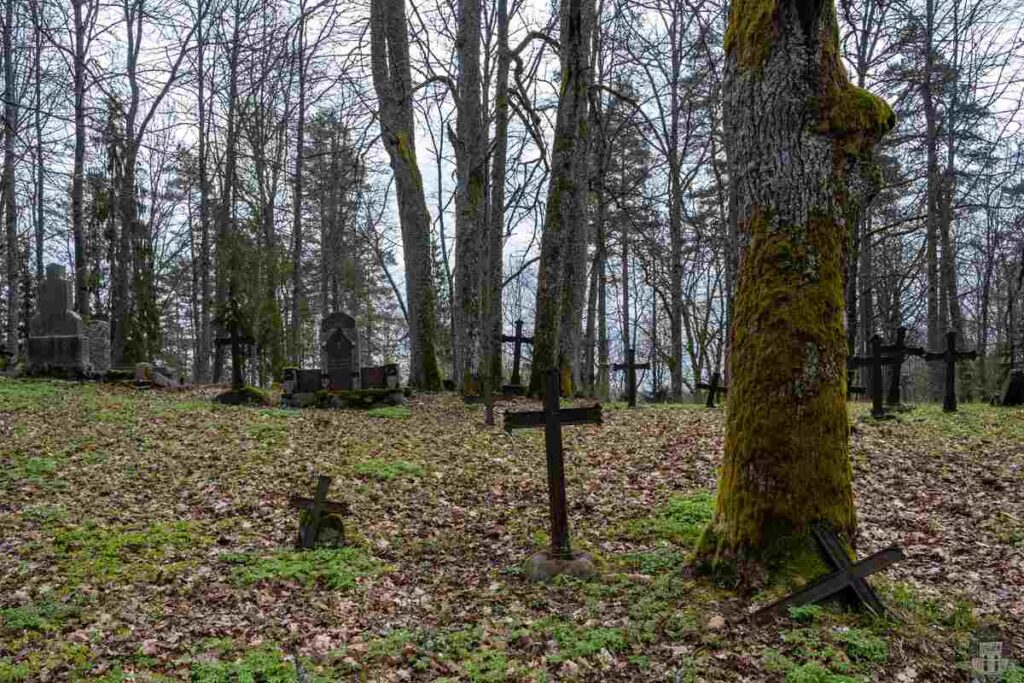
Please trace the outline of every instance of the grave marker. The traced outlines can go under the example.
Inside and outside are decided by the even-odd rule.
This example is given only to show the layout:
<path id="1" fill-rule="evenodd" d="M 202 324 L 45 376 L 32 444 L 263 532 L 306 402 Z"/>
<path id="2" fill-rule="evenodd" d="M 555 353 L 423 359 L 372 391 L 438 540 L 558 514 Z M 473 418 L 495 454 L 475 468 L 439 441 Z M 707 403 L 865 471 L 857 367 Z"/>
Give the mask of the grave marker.
<path id="1" fill-rule="evenodd" d="M 337 312 L 324 317 L 321 326 L 322 354 L 321 365 L 327 383 L 322 388 L 333 390 L 351 390 L 360 388 L 360 367 L 359 338 L 355 318 L 343 312 Z"/>
<path id="2" fill-rule="evenodd" d="M 895 343 L 882 346 L 882 352 L 888 355 L 891 360 L 890 384 L 886 400 L 886 404 L 890 406 L 902 406 L 901 386 L 902 364 L 911 356 L 922 356 L 926 353 L 924 348 L 913 346 L 907 346 L 905 342 L 907 329 L 901 325 L 897 330 Z"/>
<path id="3" fill-rule="evenodd" d="M 613 365 L 613 371 L 626 371 L 627 395 L 627 401 L 630 408 L 637 408 L 637 389 L 636 370 L 645 370 L 650 369 L 650 363 L 637 364 L 635 360 L 635 348 L 628 348 L 626 355 L 626 362 Z"/>
<path id="4" fill-rule="evenodd" d="M 581 576 L 591 576 L 595 571 L 590 557 L 585 554 L 574 554 L 571 549 L 569 535 L 561 429 L 563 425 L 602 424 L 602 416 L 600 404 L 584 408 L 560 409 L 560 374 L 558 370 L 551 370 L 545 375 L 544 394 L 544 411 L 538 412 L 506 413 L 504 427 L 506 431 L 544 426 L 549 502 L 551 547 L 549 551 L 533 557 L 528 564 L 528 571 L 534 579 L 546 580 L 560 573 L 568 573 Z"/>
<path id="5" fill-rule="evenodd" d="M 67 280 L 65 267 L 57 264 L 49 264 L 46 269 L 46 278 L 38 284 L 37 299 L 37 313 L 30 319 L 28 346 L 28 368 L 30 372 L 65 370 L 73 374 L 84 375 L 90 371 L 88 338 L 86 328 L 80 316 L 71 309 L 70 285 Z"/>
<path id="6" fill-rule="evenodd" d="M 926 361 L 944 360 L 946 364 L 945 373 L 945 393 L 943 407 L 944 412 L 956 412 L 957 408 L 956 383 L 956 363 L 962 360 L 973 360 L 977 358 L 977 351 L 957 352 L 957 335 L 955 331 L 949 331 L 946 335 L 946 348 L 942 351 L 927 351 L 923 356 Z"/>
<path id="7" fill-rule="evenodd" d="M 242 372 L 243 366 L 243 357 L 242 346 L 255 344 L 255 338 L 241 333 L 237 325 L 232 326 L 229 337 L 219 337 L 214 342 L 219 346 L 231 346 L 232 368 L 232 389 L 236 391 L 243 389 L 245 384 Z"/>
<path id="8" fill-rule="evenodd" d="M 848 359 L 848 368 L 868 367 L 870 371 L 870 388 L 872 400 L 872 408 L 871 415 L 876 419 L 884 419 L 887 414 L 883 404 L 884 395 L 883 378 L 882 368 L 893 363 L 893 359 L 884 355 L 881 335 L 875 334 L 870 341 L 871 355 L 866 358 L 854 356 Z"/>
<path id="9" fill-rule="evenodd" d="M 898 546 L 892 546 L 855 563 L 851 562 L 838 537 L 828 526 L 819 523 L 812 525 L 811 530 L 822 559 L 832 572 L 799 591 L 775 602 L 754 614 L 755 620 L 774 614 L 784 614 L 788 608 L 821 602 L 837 596 L 853 607 L 867 610 L 879 617 L 885 615 L 885 608 L 865 578 L 905 558 L 903 552 Z"/>
<path id="10" fill-rule="evenodd" d="M 705 383 L 701 382 L 696 385 L 698 389 L 706 390 L 708 393 L 706 404 L 706 408 L 715 408 L 718 394 L 727 394 L 729 388 L 720 384 L 721 380 L 720 372 L 713 372 L 710 383 Z"/>
<path id="11" fill-rule="evenodd" d="M 339 547 L 345 544 L 343 517 L 351 515 L 348 503 L 328 501 L 327 496 L 331 481 L 330 477 L 319 475 L 314 499 L 294 496 L 289 499 L 289 508 L 300 510 L 300 528 L 297 546 L 303 549 L 313 549 L 320 543 Z"/>
<path id="12" fill-rule="evenodd" d="M 520 395 L 524 394 L 524 388 L 521 381 L 520 370 L 523 343 L 533 345 L 533 338 L 524 336 L 523 333 L 523 320 L 515 320 L 515 335 L 502 335 L 502 343 L 513 343 L 513 369 L 510 384 L 502 386 L 503 392 L 507 394 Z"/>

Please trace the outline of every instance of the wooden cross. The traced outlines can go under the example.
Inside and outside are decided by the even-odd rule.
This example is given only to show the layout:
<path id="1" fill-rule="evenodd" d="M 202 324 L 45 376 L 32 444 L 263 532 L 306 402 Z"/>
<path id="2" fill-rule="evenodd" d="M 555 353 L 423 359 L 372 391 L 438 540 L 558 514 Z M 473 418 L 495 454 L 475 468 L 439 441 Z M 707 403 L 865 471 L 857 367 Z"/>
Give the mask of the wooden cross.
<path id="1" fill-rule="evenodd" d="M 956 383 L 956 362 L 963 360 L 973 360 L 977 358 L 977 351 L 960 352 L 956 351 L 957 341 L 957 332 L 950 330 L 946 335 L 946 349 L 942 351 L 928 351 L 922 355 L 926 361 L 944 360 L 946 364 L 945 381 L 945 393 L 943 407 L 944 412 L 956 412 L 957 408 Z"/>
<path id="2" fill-rule="evenodd" d="M 893 358 L 884 355 L 881 335 L 875 334 L 870 341 L 871 354 L 868 358 L 854 356 L 848 359 L 848 368 L 868 367 L 870 371 L 870 389 L 872 400 L 872 416 L 876 419 L 882 419 L 886 417 L 886 413 L 883 403 L 883 367 L 893 363 Z"/>
<path id="3" fill-rule="evenodd" d="M 289 499 L 289 508 L 310 511 L 308 522 L 300 527 L 299 546 L 304 549 L 315 549 L 320 532 L 320 526 L 324 514 L 334 514 L 340 516 L 350 516 L 350 509 L 348 503 L 327 501 L 327 494 L 331 481 L 330 477 L 319 475 L 314 499 L 294 496 Z M 344 544 L 344 528 L 341 532 L 341 540 Z"/>
<path id="4" fill-rule="evenodd" d="M 215 342 L 218 346 L 231 345 L 232 365 L 232 388 L 237 391 L 244 387 L 244 380 L 242 374 L 242 364 L 243 366 L 241 346 L 255 344 L 255 339 L 248 335 L 244 335 L 240 333 L 237 327 L 233 327 L 230 337 L 221 337 L 216 339 Z"/>
<path id="5" fill-rule="evenodd" d="M 729 388 L 720 384 L 721 380 L 720 372 L 713 372 L 710 383 L 699 382 L 696 386 L 699 389 L 706 390 L 708 393 L 706 404 L 707 409 L 716 407 L 716 402 L 718 394 L 727 394 Z"/>
<path id="6" fill-rule="evenodd" d="M 904 559 L 903 550 L 897 546 L 891 546 L 858 562 L 851 562 L 840 540 L 830 528 L 823 524 L 813 524 L 811 530 L 822 559 L 832 572 L 794 594 L 783 598 L 755 613 L 754 619 L 773 614 L 783 614 L 788 608 L 821 602 L 838 595 L 851 606 L 866 609 L 878 617 L 886 613 L 884 606 L 874 591 L 866 581 L 866 577 Z"/>
<path id="7" fill-rule="evenodd" d="M 885 403 L 890 406 L 901 406 L 901 381 L 902 365 L 909 356 L 922 356 L 926 353 L 924 348 L 905 345 L 907 329 L 901 325 L 897 330 L 895 344 L 882 345 L 882 352 L 891 359 L 891 369 L 889 390 Z"/>
<path id="8" fill-rule="evenodd" d="M 523 344 L 533 344 L 533 338 L 524 336 L 523 333 L 523 320 L 515 320 L 515 335 L 502 335 L 502 343 L 513 343 L 513 367 L 510 385 L 506 385 L 508 389 L 521 389 L 522 385 L 520 374 L 520 368 Z"/>
<path id="9" fill-rule="evenodd" d="M 505 413 L 504 427 L 507 432 L 517 429 L 530 428 L 543 426 L 545 431 L 545 441 L 549 498 L 551 551 L 551 558 L 571 559 L 572 555 L 569 538 L 561 428 L 564 425 L 587 424 L 602 424 L 601 404 L 584 408 L 560 409 L 560 371 L 552 370 L 545 375 L 544 402 L 544 411 L 537 412 Z"/>
<path id="10" fill-rule="evenodd" d="M 628 406 L 632 408 L 637 408 L 637 389 L 636 370 L 646 370 L 650 368 L 650 363 L 637 364 L 635 361 L 635 349 L 629 348 L 626 354 L 626 363 L 618 363 L 613 366 L 614 371 L 626 371 L 627 395 Z"/>

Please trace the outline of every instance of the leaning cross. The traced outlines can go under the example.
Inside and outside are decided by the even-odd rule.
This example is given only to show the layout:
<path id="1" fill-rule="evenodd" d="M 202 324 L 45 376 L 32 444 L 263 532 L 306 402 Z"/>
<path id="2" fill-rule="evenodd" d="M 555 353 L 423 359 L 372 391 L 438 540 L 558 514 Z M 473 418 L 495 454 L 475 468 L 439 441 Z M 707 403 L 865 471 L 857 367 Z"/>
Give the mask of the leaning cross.
<path id="1" fill-rule="evenodd" d="M 250 336 L 241 334 L 236 326 L 231 332 L 230 337 L 223 337 L 215 339 L 215 343 L 220 346 L 230 345 L 232 358 L 232 388 L 237 391 L 244 387 L 244 381 L 242 375 L 242 354 L 241 347 L 243 344 L 248 345 L 255 343 L 255 339 Z"/>
<path id="2" fill-rule="evenodd" d="M 513 343 L 513 367 L 511 381 L 509 388 L 513 387 L 518 388 L 522 386 L 520 374 L 520 368 L 523 344 L 533 344 L 533 338 L 524 336 L 523 333 L 523 320 L 515 320 L 515 335 L 502 335 L 502 343 Z"/>
<path id="3" fill-rule="evenodd" d="M 755 613 L 755 619 L 772 614 L 783 614 L 787 608 L 820 602 L 841 594 L 843 598 L 853 606 L 867 609 L 877 616 L 883 616 L 886 610 L 877 595 L 866 581 L 866 577 L 904 559 L 903 550 L 897 546 L 892 546 L 855 563 L 851 562 L 836 534 L 824 524 L 813 524 L 811 529 L 822 559 L 833 571 L 800 591 L 777 601 Z"/>
<path id="4" fill-rule="evenodd" d="M 922 356 L 926 353 L 924 348 L 905 345 L 907 329 L 902 326 L 897 329 L 895 344 L 882 345 L 882 352 L 889 355 L 891 359 L 891 373 L 889 389 L 886 399 L 886 404 L 890 406 L 901 406 L 901 381 L 902 365 L 909 356 Z"/>
<path id="5" fill-rule="evenodd" d="M 729 388 L 720 384 L 721 377 L 719 372 L 713 372 L 710 383 L 699 382 L 696 386 L 699 389 L 706 390 L 708 393 L 706 404 L 706 408 L 715 408 L 718 394 L 727 394 Z"/>
<path id="6" fill-rule="evenodd" d="M 600 404 L 583 408 L 560 409 L 560 372 L 552 369 L 545 377 L 544 400 L 544 411 L 537 412 L 505 413 L 504 427 L 507 432 L 518 429 L 544 426 L 545 439 L 551 534 L 551 554 L 552 558 L 571 559 L 572 555 L 569 539 L 561 429 L 563 425 L 602 424 L 602 410 Z"/>
<path id="7" fill-rule="evenodd" d="M 635 349 L 629 348 L 626 354 L 626 362 L 614 364 L 613 369 L 616 371 L 626 371 L 627 397 L 629 407 L 633 408 L 637 408 L 637 387 L 636 370 L 646 370 L 650 368 L 650 363 L 637 364 L 635 360 Z"/>
<path id="8" fill-rule="evenodd" d="M 350 509 L 347 503 L 327 501 L 327 494 L 331 481 L 330 477 L 320 475 L 318 479 L 317 488 L 314 498 L 309 498 L 294 496 L 289 499 L 289 508 L 294 509 L 309 511 L 308 522 L 300 526 L 300 546 L 304 549 L 312 549 L 316 546 L 324 513 L 345 516 L 350 515 Z M 341 540 L 344 544 L 344 530 L 342 529 Z"/>
<path id="9" fill-rule="evenodd" d="M 871 415 L 876 419 L 882 419 L 887 415 L 883 403 L 883 366 L 893 364 L 893 358 L 883 355 L 883 349 L 882 338 L 876 333 L 870 340 L 871 355 L 867 358 L 861 357 L 849 357 L 848 362 L 848 368 L 865 367 L 870 368 L 870 386 L 872 401 Z"/>
<path id="10" fill-rule="evenodd" d="M 946 364 L 945 381 L 945 393 L 943 407 L 944 412 L 956 412 L 957 408 L 956 383 L 956 362 L 963 360 L 973 360 L 977 358 L 977 351 L 960 352 L 956 351 L 957 339 L 957 332 L 950 330 L 947 334 L 946 350 L 942 351 L 931 351 L 924 353 L 923 358 L 928 361 L 944 360 Z"/>

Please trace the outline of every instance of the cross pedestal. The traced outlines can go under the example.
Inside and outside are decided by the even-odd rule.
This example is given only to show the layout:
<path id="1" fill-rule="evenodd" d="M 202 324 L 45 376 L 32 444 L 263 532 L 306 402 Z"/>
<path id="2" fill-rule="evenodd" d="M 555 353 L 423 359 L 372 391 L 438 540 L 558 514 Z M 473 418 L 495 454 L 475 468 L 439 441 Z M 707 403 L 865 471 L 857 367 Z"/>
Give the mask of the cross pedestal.
<path id="1" fill-rule="evenodd" d="M 596 572 L 592 557 L 586 553 L 573 553 L 570 545 L 561 431 L 562 425 L 585 424 L 602 424 L 601 405 L 584 408 L 560 409 L 560 374 L 558 370 L 551 370 L 545 375 L 544 394 L 544 410 L 540 412 L 506 413 L 504 427 L 507 432 L 517 429 L 543 427 L 545 435 L 551 542 L 550 549 L 534 556 L 525 564 L 526 573 L 534 580 L 546 581 L 560 574 L 568 574 L 584 578 L 593 576 Z"/>

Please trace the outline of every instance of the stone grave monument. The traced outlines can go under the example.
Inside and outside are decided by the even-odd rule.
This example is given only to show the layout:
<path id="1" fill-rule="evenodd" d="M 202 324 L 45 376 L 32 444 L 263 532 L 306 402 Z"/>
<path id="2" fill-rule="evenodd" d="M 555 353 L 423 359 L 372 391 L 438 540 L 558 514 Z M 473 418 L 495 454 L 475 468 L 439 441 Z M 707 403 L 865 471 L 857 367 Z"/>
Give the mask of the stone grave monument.
<path id="1" fill-rule="evenodd" d="M 91 372 L 89 342 L 89 337 L 81 317 L 70 308 L 70 286 L 66 279 L 66 267 L 56 264 L 49 264 L 46 269 L 46 278 L 39 284 L 37 299 L 38 313 L 30 320 L 28 347 L 29 372 L 67 371 L 72 374 L 85 375 Z"/>
<path id="2" fill-rule="evenodd" d="M 360 388 L 360 361 L 358 332 L 354 318 L 343 312 L 336 312 L 325 317 L 321 323 L 321 335 L 322 345 L 321 360 L 326 390 L 351 390 Z"/>

